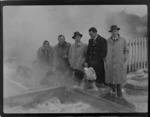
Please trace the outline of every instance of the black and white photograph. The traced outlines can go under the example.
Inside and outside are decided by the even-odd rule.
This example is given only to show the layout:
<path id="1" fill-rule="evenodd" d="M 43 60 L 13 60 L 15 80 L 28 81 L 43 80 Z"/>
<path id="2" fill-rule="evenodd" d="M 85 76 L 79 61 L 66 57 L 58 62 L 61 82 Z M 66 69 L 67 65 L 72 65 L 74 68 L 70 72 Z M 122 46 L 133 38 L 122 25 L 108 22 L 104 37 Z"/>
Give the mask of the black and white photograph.
<path id="1" fill-rule="evenodd" d="M 148 113 L 148 31 L 148 7 L 145 5 L 15 5 L 3 7 L 3 111 L 5 114 L 48 113 L 129 113 Z"/>

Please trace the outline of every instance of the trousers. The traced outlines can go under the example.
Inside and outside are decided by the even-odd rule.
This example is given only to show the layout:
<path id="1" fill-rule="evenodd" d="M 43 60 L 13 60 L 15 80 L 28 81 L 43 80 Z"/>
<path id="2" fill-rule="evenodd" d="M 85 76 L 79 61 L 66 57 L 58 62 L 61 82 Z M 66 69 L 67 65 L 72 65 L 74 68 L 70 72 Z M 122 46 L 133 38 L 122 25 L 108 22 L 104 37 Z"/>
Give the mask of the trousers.
<path id="1" fill-rule="evenodd" d="M 109 84 L 109 85 L 111 88 L 113 92 L 117 93 L 118 98 L 119 97 L 122 97 L 123 96 L 122 91 L 122 85 L 120 84 L 115 84 L 117 85 L 113 84 Z"/>

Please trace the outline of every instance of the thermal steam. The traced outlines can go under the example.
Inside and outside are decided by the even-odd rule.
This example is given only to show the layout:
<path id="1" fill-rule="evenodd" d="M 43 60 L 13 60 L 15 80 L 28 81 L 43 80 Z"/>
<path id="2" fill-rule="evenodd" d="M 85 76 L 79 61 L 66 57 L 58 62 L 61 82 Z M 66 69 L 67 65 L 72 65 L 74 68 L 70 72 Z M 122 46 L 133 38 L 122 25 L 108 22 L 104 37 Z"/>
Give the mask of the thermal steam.
<path id="1" fill-rule="evenodd" d="M 58 43 L 58 34 L 62 34 L 66 37 L 66 41 L 71 42 L 69 43 L 74 43 L 72 36 L 75 31 L 80 31 L 83 35 L 82 41 L 88 44 L 88 39 L 90 38 L 88 34 L 88 29 L 93 26 L 97 28 L 100 35 L 107 39 L 111 35 L 108 31 L 111 25 L 115 24 L 121 28 L 120 33 L 122 36 L 128 39 L 131 38 L 142 37 L 147 36 L 147 14 L 145 14 L 141 17 L 134 14 L 130 14 L 120 8 L 115 12 L 108 11 L 103 8 L 105 7 L 99 6 L 94 6 L 89 6 L 8 6 L 4 7 L 3 26 L 4 26 L 3 30 L 4 34 L 3 42 L 4 58 L 4 71 L 5 73 L 4 78 L 9 77 L 16 73 L 16 69 L 21 65 L 27 67 L 32 68 L 32 62 L 36 60 L 37 56 L 37 51 L 39 47 L 41 47 L 44 40 L 48 40 L 53 47 Z M 60 75 L 55 75 L 52 82 L 59 82 L 64 80 L 65 78 L 60 79 L 62 74 L 57 73 Z M 45 77 L 40 72 L 39 75 L 34 76 L 36 81 L 37 77 Z M 105 6 L 108 7 L 110 6 Z"/>

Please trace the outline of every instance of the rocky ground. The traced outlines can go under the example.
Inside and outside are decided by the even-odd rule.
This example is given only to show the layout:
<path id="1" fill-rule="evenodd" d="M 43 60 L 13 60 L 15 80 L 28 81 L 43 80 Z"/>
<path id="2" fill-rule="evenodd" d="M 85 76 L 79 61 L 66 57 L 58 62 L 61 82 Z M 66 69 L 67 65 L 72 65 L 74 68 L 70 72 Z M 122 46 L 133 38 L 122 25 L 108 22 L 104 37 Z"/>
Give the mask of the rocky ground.
<path id="1" fill-rule="evenodd" d="M 43 76 L 44 72 L 40 72 L 40 74 L 37 70 L 38 76 L 37 73 L 34 77 L 34 74 L 30 73 L 33 72 L 31 68 L 21 67 L 18 69 L 21 70 L 17 73 L 16 73 L 18 68 L 11 65 L 8 66 L 4 68 L 4 78 L 10 78 L 10 79 L 15 81 L 27 88 L 27 90 L 35 90 L 47 87 L 52 87 L 59 86 L 67 84 L 71 86 L 73 83 L 71 79 L 72 78 L 68 78 L 63 74 L 58 73 L 54 75 L 53 73 L 50 78 L 45 78 L 45 80 L 44 82 L 40 82 L 41 81 L 41 77 L 44 78 Z M 138 112 L 147 112 L 148 110 L 148 71 L 144 69 L 140 69 L 135 72 L 131 73 L 127 75 L 128 81 L 128 82 L 124 87 L 124 92 L 125 90 L 124 96 L 125 100 L 129 102 L 133 106 L 135 106 L 135 110 Z M 36 83 L 35 84 L 36 79 L 38 82 Z M 23 92 L 24 91 L 17 91 L 19 92 Z M 19 88 L 14 88 L 17 89 L 19 90 Z M 6 84 L 5 87 L 7 87 Z M 34 82 L 34 86 L 33 84 Z M 13 70 L 10 70 L 11 69 Z"/>
<path id="2" fill-rule="evenodd" d="M 140 69 L 136 71 L 136 72 L 128 74 L 128 83 L 123 87 L 125 87 L 125 91 L 126 91 L 124 95 L 126 99 L 130 102 L 134 104 L 135 107 L 137 112 L 148 112 L 148 71 L 143 69 Z"/>
<path id="3" fill-rule="evenodd" d="M 124 98 L 118 98 L 114 95 L 109 95 L 111 94 L 106 95 L 104 98 L 112 101 L 116 103 L 127 107 L 137 112 L 148 112 L 148 77 L 147 70 L 141 69 L 140 69 L 135 72 L 131 73 L 127 75 L 128 81 L 126 85 L 125 84 L 124 89 L 123 93 L 124 91 L 123 95 L 124 93 Z"/>

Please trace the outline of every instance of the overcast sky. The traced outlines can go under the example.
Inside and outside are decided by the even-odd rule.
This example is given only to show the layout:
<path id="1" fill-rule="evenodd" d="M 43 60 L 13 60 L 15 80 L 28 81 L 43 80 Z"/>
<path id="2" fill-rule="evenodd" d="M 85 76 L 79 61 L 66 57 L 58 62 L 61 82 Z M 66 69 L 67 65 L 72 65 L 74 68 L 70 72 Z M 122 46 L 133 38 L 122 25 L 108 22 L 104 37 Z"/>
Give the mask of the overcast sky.
<path id="1" fill-rule="evenodd" d="M 32 55 L 36 56 L 36 52 L 39 47 L 40 47 L 44 40 L 49 40 L 52 45 L 58 44 L 57 43 L 57 38 L 59 34 L 64 34 L 66 38 L 66 40 L 73 44 L 74 40 L 72 38 L 74 32 L 77 31 L 81 32 L 83 35 L 82 41 L 86 43 L 88 42 L 89 37 L 88 33 L 88 29 L 93 26 L 97 28 L 99 33 L 106 38 L 108 38 L 111 34 L 107 32 L 112 24 L 107 24 L 106 20 L 110 14 L 111 14 L 122 11 L 123 10 L 130 14 L 134 14 L 139 16 L 143 16 L 147 14 L 147 6 L 141 5 L 95 5 L 83 6 L 75 5 L 73 6 L 5 6 L 3 12 L 3 16 L 4 20 L 3 24 L 4 28 L 4 55 L 16 55 L 21 56 L 24 58 L 30 57 Z"/>
<path id="2" fill-rule="evenodd" d="M 134 14 L 140 16 L 145 16 L 143 15 L 147 14 L 147 6 L 145 5 L 111 5 L 107 6 L 109 5 L 105 6 L 106 5 L 102 6 L 103 8 L 104 9 L 111 12 L 116 12 L 121 10 L 125 10 L 126 12 L 130 14 Z"/>

